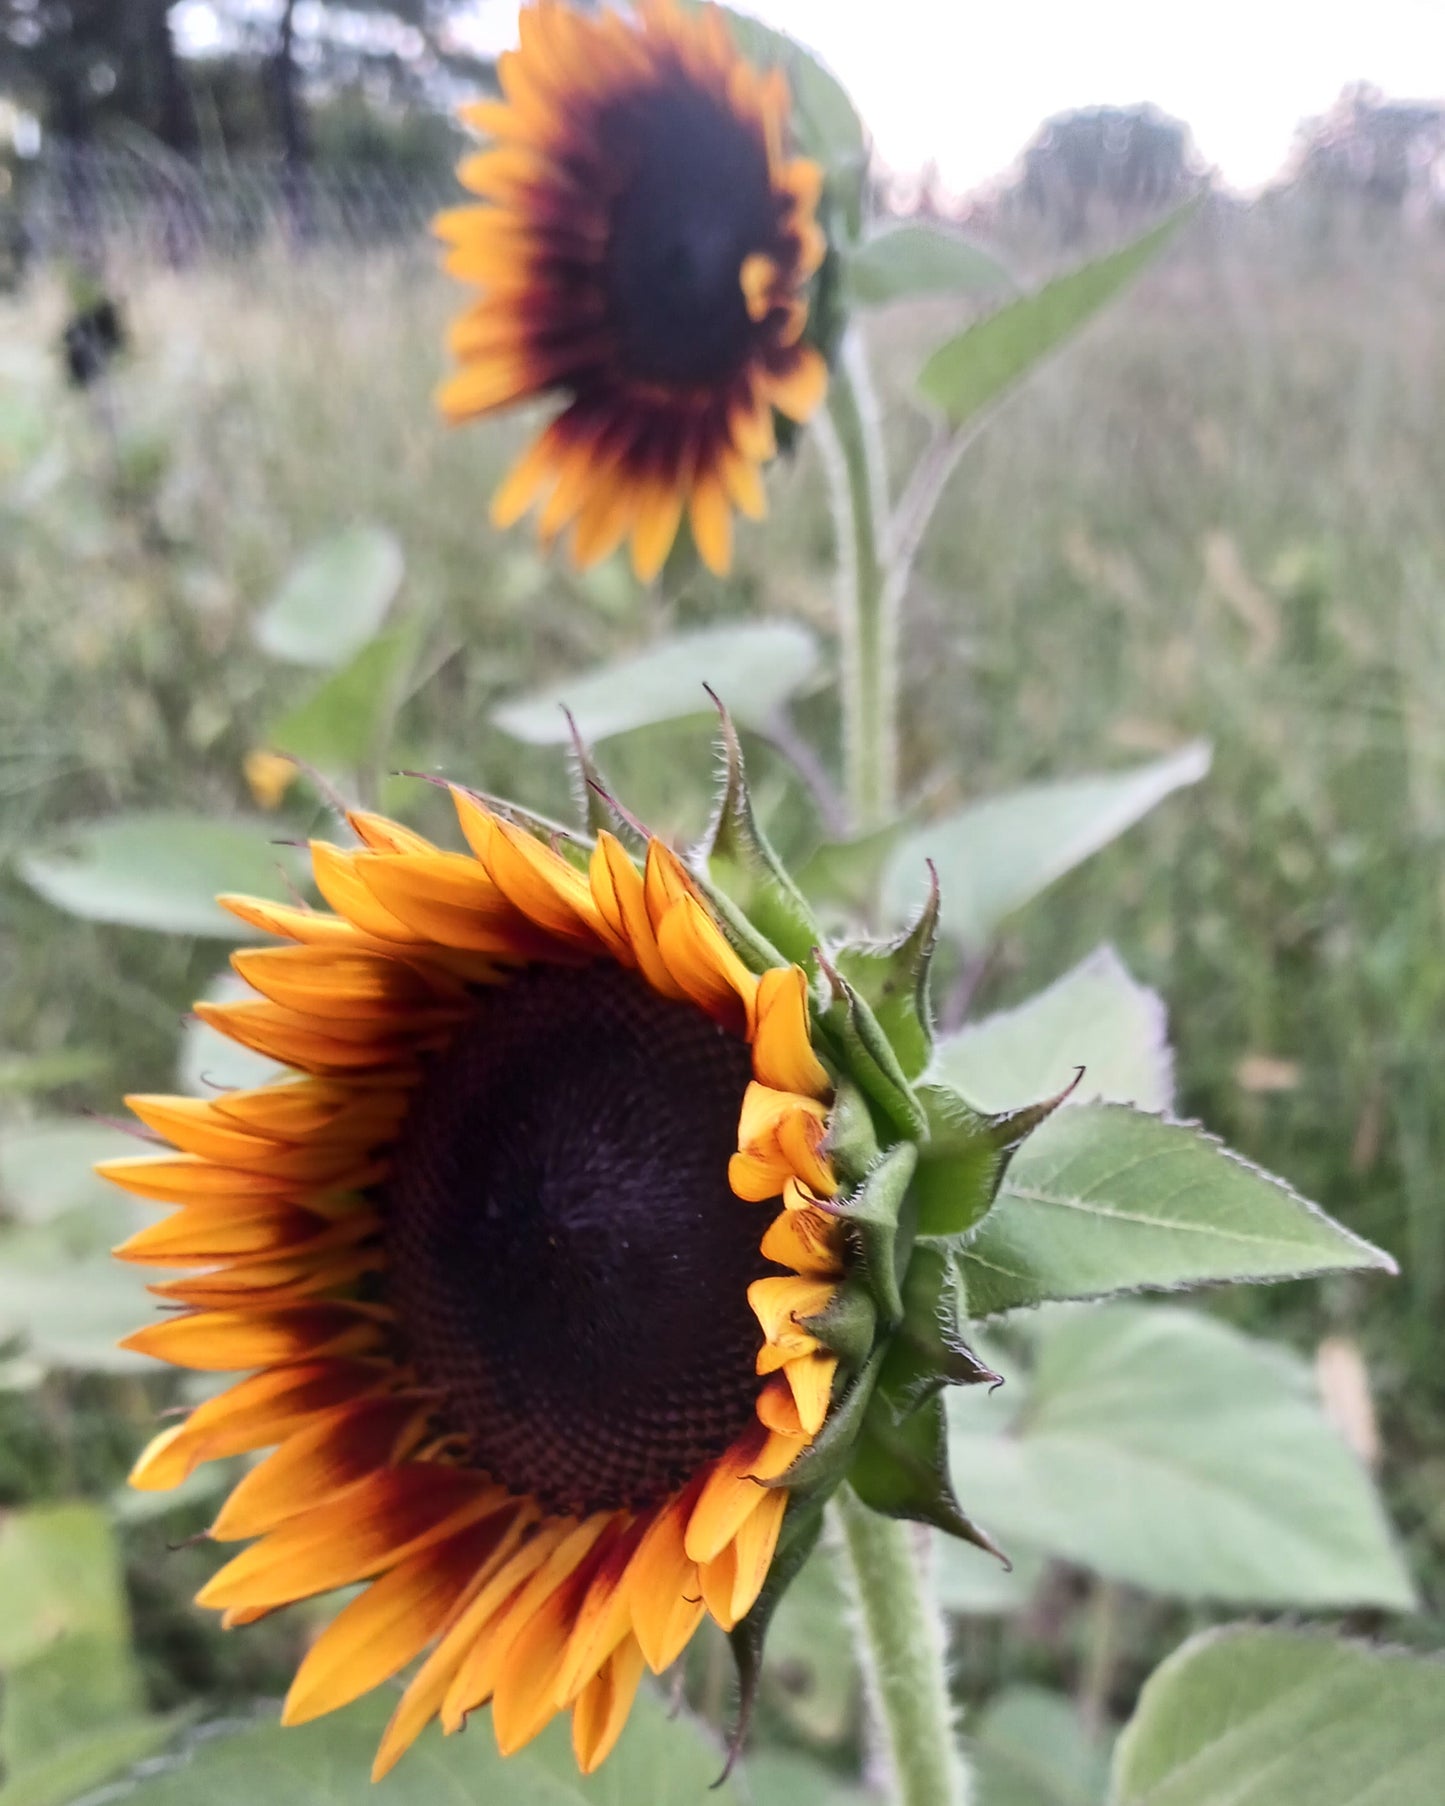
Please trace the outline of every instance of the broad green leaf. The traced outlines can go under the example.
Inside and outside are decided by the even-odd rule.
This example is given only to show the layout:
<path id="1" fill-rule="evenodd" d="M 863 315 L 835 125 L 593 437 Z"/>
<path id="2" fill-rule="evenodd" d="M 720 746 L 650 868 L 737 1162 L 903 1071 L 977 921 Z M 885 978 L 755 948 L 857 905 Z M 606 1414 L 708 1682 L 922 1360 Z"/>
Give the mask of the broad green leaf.
<path id="1" fill-rule="evenodd" d="M 106 1124 L 85 1118 L 65 1119 L 57 1118 L 0 1129 L 0 1212 L 25 1223 L 47 1223 L 75 1211 L 96 1208 L 116 1214 L 120 1193 L 93 1171 L 95 1162 L 139 1152 L 135 1139 Z"/>
<path id="2" fill-rule="evenodd" d="M 104 1372 L 154 1371 L 151 1359 L 116 1347 L 117 1341 L 147 1319 L 149 1302 L 133 1271 L 101 1255 L 75 1262 L 59 1262 L 51 1254 L 42 1262 L 20 1258 L 20 1232 L 0 1234 L 0 1342 L 19 1336 L 24 1355 L 52 1369 Z M 27 1254 L 34 1244 L 24 1243 Z"/>
<path id="3" fill-rule="evenodd" d="M 982 950 L 1011 913 L 1135 824 L 1175 790 L 1201 780 L 1210 766 L 1209 746 L 1196 742 L 1166 758 L 1119 772 L 1040 783 L 984 799 L 911 833 L 891 852 L 882 887 L 886 914 L 900 921 L 916 909 L 925 892 L 926 860 L 934 860 L 942 892 L 941 928 L 973 950 Z"/>
<path id="4" fill-rule="evenodd" d="M 793 623 L 773 622 L 709 628 L 665 640 L 636 655 L 499 706 L 492 717 L 504 731 L 530 744 L 560 745 L 571 739 L 564 709 L 571 712 L 583 742 L 594 743 L 639 727 L 714 712 L 704 685 L 709 686 L 741 726 L 765 727 L 785 702 L 811 678 L 819 663 L 816 642 L 807 630 Z"/>
<path id="5" fill-rule="evenodd" d="M 0 1617 L 0 1667 L 11 1668 L 45 1652 L 61 1638 L 82 1636 L 124 1643 L 128 1629 L 119 1554 L 115 1538 L 103 1512 L 95 1506 L 70 1503 L 9 1513 L 0 1518 L 0 1598 L 5 1602 Z"/>
<path id="6" fill-rule="evenodd" d="M 326 669 L 345 664 L 377 633 L 399 589 L 404 573 L 404 556 L 395 535 L 376 525 L 355 525 L 314 544 L 299 558 L 255 623 L 255 637 L 261 648 L 273 657 L 296 664 Z"/>
<path id="7" fill-rule="evenodd" d="M 47 1755 L 9 1771 L 0 1790 L 0 1806 L 71 1806 L 144 1760 L 156 1755 L 173 1739 L 184 1718 L 178 1715 L 167 1717 L 132 1716 L 99 1725 L 75 1722 L 72 1735 Z"/>
<path id="8" fill-rule="evenodd" d="M 691 1719 L 671 1717 L 655 1690 L 645 1683 L 617 1748 L 598 1772 L 588 1778 L 578 1775 L 565 1716 L 519 1754 L 502 1760 L 484 1711 L 466 1736 L 445 1738 L 432 1726 L 388 1778 L 373 1786 L 368 1777 L 374 1752 L 396 1697 L 383 1690 L 338 1713 L 297 1728 L 282 1729 L 271 1707 L 263 1720 L 235 1733 L 206 1738 L 177 1766 L 141 1782 L 123 1798 L 137 1806 L 256 1806 L 260 1785 L 266 1806 L 467 1806 L 696 1806 L 705 1799 L 723 1806 L 741 1806 L 741 1793 L 730 1782 L 709 1793 L 723 1766 L 723 1753 Z"/>
<path id="9" fill-rule="evenodd" d="M 1440 1806 L 1445 1768 L 1445 1665 L 1439 1659 L 1378 1650 L 1321 1635 L 1248 1625 L 1204 1632 L 1175 1652 L 1150 1678 L 1116 1748 L 1110 1806 Z"/>
<path id="10" fill-rule="evenodd" d="M 892 226 L 866 240 L 853 255 L 848 266 L 852 299 L 862 306 L 877 306 L 923 296 L 1014 287 L 1013 277 L 995 256 L 953 229 L 925 223 L 911 222 Z"/>
<path id="11" fill-rule="evenodd" d="M 288 1074 L 288 1068 L 234 1041 L 192 1015 L 182 1026 L 177 1058 L 177 1082 L 190 1096 L 211 1097 L 219 1091 L 257 1087 Z M 206 989 L 205 1000 L 226 1005 L 255 998 L 255 993 L 235 974 L 225 971 Z"/>
<path id="12" fill-rule="evenodd" d="M 1004 1111 L 1028 1100 L 1058 1095 L 1083 1067 L 1083 1077 L 1067 1102 L 1075 1105 L 1099 1099 L 1131 1104 L 1143 1110 L 1166 1111 L 1173 1103 L 1173 1057 L 1168 1044 L 1166 1010 L 1158 994 L 1134 981 L 1112 947 L 1103 946 L 1044 991 L 1012 1009 L 971 1024 L 936 1047 L 929 1078 L 952 1086 L 982 1112 Z"/>
<path id="13" fill-rule="evenodd" d="M 58 907 L 80 918 L 186 935 L 244 940 L 249 931 L 213 901 L 219 892 L 245 892 L 283 901 L 291 896 L 287 874 L 300 875 L 294 851 L 271 843 L 275 830 L 259 821 L 159 811 L 122 815 L 63 827 L 50 845 L 20 859 L 19 873 L 34 890 Z"/>
<path id="14" fill-rule="evenodd" d="M 266 746 L 305 762 L 328 774 L 341 774 L 365 765 L 383 750 L 382 743 L 411 678 L 420 639 L 420 626 L 415 618 L 370 641 L 342 668 L 325 678 L 313 692 L 272 724 L 264 736 Z"/>
<path id="15" fill-rule="evenodd" d="M 1278 1179 L 1253 1166 L 1199 1129 L 1109 1103 L 1061 1109 L 1032 1133 L 1014 1156 L 992 1209 L 960 1255 L 971 1316 L 985 1316 L 1026 1304 L 1223 1281 L 1266 1280 L 1363 1269 L 1396 1272 L 1392 1258 L 1342 1227 Z"/>
<path id="16" fill-rule="evenodd" d="M 136 1715 L 143 1707 L 141 1678 L 125 1633 L 52 1632 L 41 1626 L 49 1640 L 41 1654 L 5 1671 L 0 1699 L 0 1771 L 7 1775 L 44 1761 L 67 1744 L 77 1732 Z"/>
<path id="17" fill-rule="evenodd" d="M 879 1796 L 844 1778 L 815 1758 L 793 1751 L 762 1746 L 746 1759 L 744 1773 L 750 1806 L 880 1806 Z"/>
<path id="18" fill-rule="evenodd" d="M 1089 263 L 1004 306 L 940 346 L 927 361 L 917 380 L 921 394 L 941 410 L 951 425 L 959 427 L 1034 368 L 1126 286 L 1155 258 L 1186 216 L 1181 211 L 1119 251 Z"/>
<path id="19" fill-rule="evenodd" d="M 1052 1312 L 1039 1324 L 1033 1378 L 1025 1393 L 1015 1382 L 986 1406 L 966 1398 L 951 1398 L 951 1456 L 958 1495 L 1006 1547 L 1014 1534 L 1026 1545 L 1164 1596 L 1262 1605 L 1410 1609 L 1414 1594 L 1370 1479 L 1321 1411 L 1309 1369 L 1295 1356 L 1197 1313 L 1165 1306 L 1122 1304 L 1094 1310 Z"/>
<path id="20" fill-rule="evenodd" d="M 1108 1750 L 1086 1735 L 1073 1704 L 1063 1696 L 1033 1686 L 1016 1685 L 994 1697 L 969 1728 L 977 1785 L 977 1806 L 1104 1806 L 1109 1767 Z"/>

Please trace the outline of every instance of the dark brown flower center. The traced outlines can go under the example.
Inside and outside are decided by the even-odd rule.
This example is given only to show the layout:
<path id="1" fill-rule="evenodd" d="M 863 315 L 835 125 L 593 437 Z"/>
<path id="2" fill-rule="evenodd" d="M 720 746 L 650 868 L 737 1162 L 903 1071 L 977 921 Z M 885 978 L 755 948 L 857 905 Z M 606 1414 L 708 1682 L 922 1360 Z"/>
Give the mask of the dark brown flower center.
<path id="1" fill-rule="evenodd" d="M 630 376 L 670 384 L 711 384 L 733 373 L 747 358 L 753 331 L 739 279 L 748 254 L 772 247 L 778 235 L 778 203 L 771 186 L 765 148 L 756 129 L 737 118 L 720 99 L 675 69 L 661 85 L 641 87 L 612 103 L 598 121 L 604 168 L 619 171 L 619 191 L 612 210 L 606 260 L 608 308 L 622 363 Z"/>
<path id="2" fill-rule="evenodd" d="M 466 1437 L 475 1464 L 556 1512 L 654 1504 L 726 1448 L 749 1423 L 759 1387 L 754 1366 L 762 1335 L 745 1298 L 750 1281 L 773 1270 L 757 1251 L 768 1213 L 733 1196 L 726 1177 L 743 1093 L 751 1075 L 750 1051 L 694 1008 L 659 997 L 640 978 L 608 961 L 580 969 L 538 968 L 479 994 L 475 1017 L 427 1071 L 399 1138 L 385 1203 L 389 1298 L 422 1379 L 443 1393 L 446 1425 Z"/>

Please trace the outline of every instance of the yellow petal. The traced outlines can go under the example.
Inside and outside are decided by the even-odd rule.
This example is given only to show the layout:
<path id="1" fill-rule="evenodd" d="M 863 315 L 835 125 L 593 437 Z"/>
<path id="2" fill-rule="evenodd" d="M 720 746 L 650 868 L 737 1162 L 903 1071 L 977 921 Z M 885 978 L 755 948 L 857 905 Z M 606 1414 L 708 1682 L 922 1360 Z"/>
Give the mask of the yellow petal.
<path id="1" fill-rule="evenodd" d="M 758 979 L 757 1026 L 753 1043 L 754 1073 L 759 1082 L 778 1091 L 799 1093 L 820 1100 L 831 1095 L 831 1079 L 812 1048 L 806 975 L 798 965 L 770 969 Z"/>

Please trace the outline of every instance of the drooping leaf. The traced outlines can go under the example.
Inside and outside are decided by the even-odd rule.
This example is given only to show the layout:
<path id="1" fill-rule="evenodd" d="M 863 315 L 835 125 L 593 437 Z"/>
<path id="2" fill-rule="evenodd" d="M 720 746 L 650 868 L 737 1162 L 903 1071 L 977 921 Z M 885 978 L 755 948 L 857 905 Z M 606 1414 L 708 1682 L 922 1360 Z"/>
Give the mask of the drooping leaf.
<path id="1" fill-rule="evenodd" d="M 138 1152 L 136 1140 L 105 1123 L 82 1117 L 70 1119 L 53 1118 L 0 1129 L 0 1212 L 20 1221 L 34 1224 L 51 1222 L 77 1211 L 114 1209 L 121 1195 L 94 1172 L 94 1162 Z"/>
<path id="2" fill-rule="evenodd" d="M 1168 1043 L 1166 1010 L 1159 995 L 1133 979 L 1111 946 L 1103 946 L 1045 990 L 1012 1009 L 970 1024 L 937 1046 L 929 1075 L 953 1087 L 982 1111 L 1001 1111 L 1023 1100 L 1051 1095 L 1066 1087 L 1080 1067 L 1084 1076 L 1067 1101 L 1073 1106 L 1103 1098 L 1153 1111 L 1169 1110 L 1173 1102 L 1173 1057 Z"/>
<path id="3" fill-rule="evenodd" d="M 100 1254 L 81 1261 L 59 1261 L 49 1249 L 43 1262 L 23 1258 L 17 1245 L 21 1232 L 9 1231 L 0 1236 L 0 1343 L 18 1336 L 25 1355 L 51 1369 L 120 1373 L 148 1370 L 154 1365 L 148 1358 L 116 1347 L 117 1340 L 136 1328 L 146 1315 L 146 1302 L 132 1273 Z"/>
<path id="4" fill-rule="evenodd" d="M 1118 772 L 1031 785 L 982 800 L 913 832 L 895 847 L 884 872 L 883 893 L 884 912 L 893 920 L 905 919 L 921 897 L 928 859 L 936 865 L 942 896 L 941 927 L 971 950 L 982 950 L 1008 915 L 1127 830 L 1178 788 L 1200 781 L 1209 768 L 1210 751 L 1202 741 L 1160 760 Z"/>
<path id="5" fill-rule="evenodd" d="M 1015 1155 L 991 1210 L 961 1254 L 971 1316 L 978 1317 L 1050 1299 L 1078 1299 L 1138 1289 L 1171 1289 L 1210 1282 L 1291 1278 L 1332 1271 L 1396 1270 L 1390 1257 L 1346 1230 L 1282 1182 L 1248 1163 L 1194 1125 L 1174 1123 L 1110 1103 L 1062 1109 L 1032 1133 Z"/>
<path id="6" fill-rule="evenodd" d="M 12 1668 L 49 1650 L 60 1638 L 81 1636 L 122 1643 L 128 1635 L 124 1590 L 117 1542 L 102 1510 L 92 1505 L 69 1503 L 12 1512 L 0 1518 L 0 1596 L 6 1604 L 0 1615 L 0 1668 Z"/>
<path id="7" fill-rule="evenodd" d="M 382 1692 L 305 1726 L 283 1730 L 272 1707 L 261 1721 L 241 1731 L 200 1740 L 183 1762 L 141 1781 L 124 1799 L 136 1806 L 256 1806 L 259 1776 L 264 1776 L 265 1806 L 413 1806 L 420 1799 L 446 1806 L 495 1801 L 510 1806 L 691 1806 L 704 1799 L 741 1806 L 741 1792 L 730 1782 L 708 1793 L 722 1765 L 722 1752 L 692 1719 L 671 1717 L 655 1690 L 645 1682 L 617 1747 L 600 1770 L 588 1778 L 578 1775 L 565 1716 L 519 1754 L 501 1759 L 484 1713 L 468 1736 L 443 1738 L 433 1726 L 388 1778 L 373 1786 L 368 1778 L 374 1751 L 395 1699 Z"/>
<path id="8" fill-rule="evenodd" d="M 927 361 L 919 377 L 919 391 L 957 428 L 1022 378 L 1065 341 L 1149 265 L 1178 229 L 1187 208 L 1116 252 L 1093 261 L 1004 306 L 940 346 Z"/>
<path id="9" fill-rule="evenodd" d="M 49 844 L 19 860 L 20 876 L 47 901 L 80 918 L 177 934 L 233 939 L 247 939 L 248 930 L 214 903 L 219 892 L 243 892 L 283 901 L 293 894 L 292 881 L 300 878 L 300 866 L 291 849 L 272 844 L 274 829 L 262 822 L 156 810 L 122 815 L 63 827 Z"/>
<path id="10" fill-rule="evenodd" d="M 1104 1806 L 1108 1781 L 1109 1749 L 1088 1736 L 1070 1699 L 1035 1686 L 1015 1685 L 995 1696 L 969 1726 L 979 1806 Z"/>
<path id="11" fill-rule="evenodd" d="M 955 229 L 923 222 L 909 222 L 889 227 L 864 241 L 848 262 L 848 276 L 852 299 L 861 306 L 880 306 L 907 299 L 969 291 L 973 292 L 1013 288 L 1014 282 L 1009 270 L 993 255 Z"/>
<path id="12" fill-rule="evenodd" d="M 254 624 L 256 641 L 265 652 L 289 663 L 327 669 L 344 665 L 377 633 L 402 583 L 405 565 L 400 544 L 392 533 L 377 525 L 357 525 L 342 530 L 311 546 L 296 562 Z"/>
<path id="13" fill-rule="evenodd" d="M 813 635 L 794 623 L 769 622 L 703 629 L 662 641 L 643 652 L 503 704 L 492 715 L 498 726 L 516 738 L 534 745 L 566 745 L 571 734 L 564 708 L 571 713 L 582 739 L 591 744 L 634 729 L 712 712 L 707 685 L 742 726 L 766 726 L 785 702 L 812 677 L 819 660 Z"/>
<path id="14" fill-rule="evenodd" d="M 1024 1547 L 1013 1534 L 1006 1535 L 1007 1551 L 1013 1567 L 1005 1569 L 994 1556 L 942 1532 L 933 1537 L 931 1553 L 934 1595 L 945 1610 L 969 1617 L 1005 1616 L 1027 1608 L 1045 1569 L 1044 1557 Z"/>
<path id="15" fill-rule="evenodd" d="M 1321 1411 L 1309 1371 L 1297 1358 L 1201 1314 L 1173 1307 L 1132 1303 L 1049 1314 L 1038 1327 L 1032 1382 L 1013 1381 L 993 1400 L 959 1392 L 949 1395 L 954 1480 L 960 1494 L 1005 1543 L 1015 1533 L 1025 1545 L 1165 1596 L 1264 1605 L 1410 1607 L 1414 1594 L 1370 1479 Z"/>
<path id="16" fill-rule="evenodd" d="M 289 755 L 331 776 L 355 770 L 382 753 L 388 730 L 411 679 L 421 638 L 421 623 L 414 618 L 370 641 L 344 666 L 330 674 L 305 698 L 272 723 L 263 737 L 267 747 Z"/>
<path id="17" fill-rule="evenodd" d="M 1439 1806 L 1445 1761 L 1445 1662 L 1312 1634 L 1265 1627 L 1239 1626 L 1204 1632 L 1183 1645 L 1150 1678 L 1116 1749 L 1109 1806 Z"/>

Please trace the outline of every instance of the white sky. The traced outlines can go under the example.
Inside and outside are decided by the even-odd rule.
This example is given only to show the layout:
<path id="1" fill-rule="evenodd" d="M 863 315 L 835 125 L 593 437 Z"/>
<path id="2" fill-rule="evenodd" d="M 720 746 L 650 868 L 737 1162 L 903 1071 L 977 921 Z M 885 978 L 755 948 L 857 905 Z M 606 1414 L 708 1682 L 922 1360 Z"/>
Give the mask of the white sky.
<path id="1" fill-rule="evenodd" d="M 1190 124 L 1202 153 L 1232 185 L 1249 189 L 1268 179 L 1284 160 L 1298 119 L 1324 111 L 1349 81 L 1368 80 L 1392 95 L 1416 98 L 1445 96 L 1445 0 L 1212 0 L 1186 7 L 1174 0 L 850 0 L 740 0 L 741 5 L 819 51 L 850 90 L 887 164 L 905 172 L 935 160 L 947 188 L 964 191 L 1007 167 L 1045 116 L 1071 107 L 1151 101 Z M 517 8 L 513 0 L 477 0 L 479 36 L 497 48 L 512 37 Z"/>

